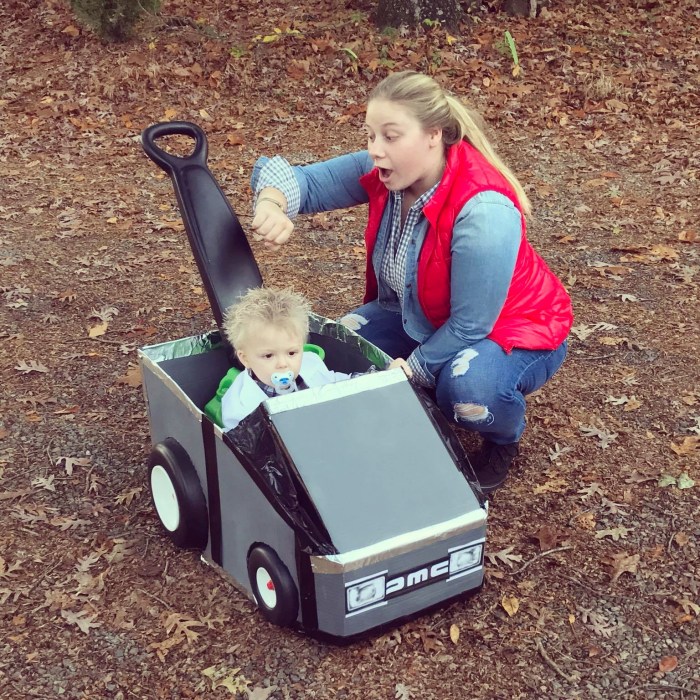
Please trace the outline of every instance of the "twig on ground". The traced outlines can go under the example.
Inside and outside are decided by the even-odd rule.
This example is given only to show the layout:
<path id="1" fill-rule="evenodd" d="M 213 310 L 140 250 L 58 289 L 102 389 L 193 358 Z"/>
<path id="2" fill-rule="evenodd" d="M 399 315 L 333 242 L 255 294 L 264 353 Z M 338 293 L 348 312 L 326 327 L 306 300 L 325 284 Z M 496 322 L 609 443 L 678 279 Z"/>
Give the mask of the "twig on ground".
<path id="1" fill-rule="evenodd" d="M 41 583 L 48 578 L 51 573 L 63 563 L 64 557 L 65 556 L 61 556 L 60 559 L 51 566 L 45 570 L 42 574 L 35 578 L 33 582 L 24 594 L 27 598 L 31 592 Z"/>
<path id="2" fill-rule="evenodd" d="M 623 599 L 638 600 L 643 603 L 644 601 L 636 597 L 610 591 L 606 591 L 594 588 L 576 578 L 562 574 L 561 575 L 562 577 L 578 585 L 596 595 L 604 597 L 610 597 Z"/>
<path id="3" fill-rule="evenodd" d="M 677 516 L 673 515 L 671 521 L 671 529 L 672 533 L 667 543 L 666 550 L 668 555 L 671 556 L 674 539 L 677 533 L 675 530 L 676 526 L 676 517 Z"/>
<path id="4" fill-rule="evenodd" d="M 630 687 L 611 697 L 614 698 L 620 697 L 630 692 L 644 689 L 665 690 L 677 690 L 683 693 L 689 693 L 696 696 L 700 696 L 700 691 L 685 686 L 658 684 L 646 684 L 644 685 L 639 685 Z"/>
<path id="5" fill-rule="evenodd" d="M 549 555 L 555 553 L 559 552 L 573 549 L 573 546 L 569 545 L 564 546 L 544 551 L 536 555 L 522 566 L 511 574 L 514 576 L 519 574 L 529 567 L 533 562 L 541 558 Z"/>
<path id="6" fill-rule="evenodd" d="M 619 353 L 614 352 L 609 354 L 590 356 L 580 355 L 576 355 L 576 359 L 580 359 L 590 361 L 606 359 L 610 358 L 617 355 Z"/>
<path id="7" fill-rule="evenodd" d="M 573 676 L 569 676 L 552 660 L 544 649 L 542 642 L 540 638 L 536 638 L 536 644 L 538 651 L 547 665 L 559 675 L 563 679 L 570 683 L 574 683 L 577 679 Z"/>
<path id="8" fill-rule="evenodd" d="M 141 588 L 137 588 L 136 590 L 143 593 L 157 601 L 161 603 L 165 607 L 170 610 L 173 610 L 172 606 L 170 605 L 159 597 L 151 593 L 146 590 Z"/>

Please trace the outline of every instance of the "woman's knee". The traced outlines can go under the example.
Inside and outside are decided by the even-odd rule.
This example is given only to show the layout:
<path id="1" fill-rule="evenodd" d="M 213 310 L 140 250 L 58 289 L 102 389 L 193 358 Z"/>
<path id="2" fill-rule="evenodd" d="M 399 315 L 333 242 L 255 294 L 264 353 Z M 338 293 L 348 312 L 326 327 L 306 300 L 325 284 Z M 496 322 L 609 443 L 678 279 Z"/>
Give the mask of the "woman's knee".
<path id="1" fill-rule="evenodd" d="M 367 317 L 360 313 L 354 312 L 350 312 L 339 319 L 338 323 L 353 331 L 357 332 L 361 334 L 363 327 L 368 324 L 369 320 Z"/>
<path id="2" fill-rule="evenodd" d="M 441 376 L 438 381 L 437 394 L 438 404 L 447 417 L 458 423 L 469 424 L 487 424 L 493 420 L 489 392 L 484 392 L 484 387 L 467 381 L 465 377 L 447 377 Z"/>

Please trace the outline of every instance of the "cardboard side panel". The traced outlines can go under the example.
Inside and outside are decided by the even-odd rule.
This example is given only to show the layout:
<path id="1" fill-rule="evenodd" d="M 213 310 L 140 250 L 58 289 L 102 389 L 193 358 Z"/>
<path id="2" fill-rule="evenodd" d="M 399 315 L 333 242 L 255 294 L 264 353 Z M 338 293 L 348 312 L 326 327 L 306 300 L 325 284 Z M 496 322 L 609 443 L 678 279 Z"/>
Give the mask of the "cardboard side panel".
<path id="1" fill-rule="evenodd" d="M 221 505 L 222 553 L 222 567 L 243 587 L 250 593 L 251 589 L 248 578 L 247 567 L 247 556 L 250 549 L 254 544 L 265 544 L 274 549 L 289 571 L 298 589 L 299 583 L 296 569 L 294 533 L 276 512 L 238 461 L 221 439 L 217 439 L 217 459 Z"/>

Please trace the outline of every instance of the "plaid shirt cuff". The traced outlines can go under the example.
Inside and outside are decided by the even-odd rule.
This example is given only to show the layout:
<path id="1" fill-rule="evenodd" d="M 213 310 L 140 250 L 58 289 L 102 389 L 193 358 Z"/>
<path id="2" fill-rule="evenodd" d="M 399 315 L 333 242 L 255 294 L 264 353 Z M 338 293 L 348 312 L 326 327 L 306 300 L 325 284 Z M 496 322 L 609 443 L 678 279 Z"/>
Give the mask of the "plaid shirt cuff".
<path id="1" fill-rule="evenodd" d="M 430 388 L 435 387 L 435 382 L 433 377 L 423 369 L 418 360 L 415 351 L 407 359 L 408 364 L 413 373 L 413 378 L 419 385 Z"/>
<path id="2" fill-rule="evenodd" d="M 284 194 L 287 202 L 286 214 L 291 219 L 295 218 L 299 212 L 301 192 L 292 168 L 288 162 L 280 156 L 276 156 L 271 159 L 261 168 L 256 187 L 255 196 L 256 200 L 262 189 L 269 187 L 275 188 Z"/>

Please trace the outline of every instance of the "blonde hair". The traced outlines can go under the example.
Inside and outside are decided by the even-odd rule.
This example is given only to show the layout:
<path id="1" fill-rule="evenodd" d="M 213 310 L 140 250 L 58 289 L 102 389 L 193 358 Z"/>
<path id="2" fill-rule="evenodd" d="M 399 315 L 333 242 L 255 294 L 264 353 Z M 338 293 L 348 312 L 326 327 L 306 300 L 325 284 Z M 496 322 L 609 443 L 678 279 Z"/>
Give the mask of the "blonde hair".
<path id="1" fill-rule="evenodd" d="M 462 140 L 466 140 L 474 147 L 503 175 L 515 192 L 522 211 L 526 214 L 531 213 L 531 205 L 528 197 L 518 179 L 499 157 L 480 126 L 481 117 L 467 108 L 459 99 L 447 92 L 431 77 L 414 71 L 402 71 L 390 75 L 379 83 L 370 94 L 369 101 L 380 99 L 400 104 L 410 110 L 426 130 L 441 128 L 443 141 L 446 147 L 450 146 Z"/>
<path id="2" fill-rule="evenodd" d="M 252 330 L 259 324 L 281 328 L 291 334 L 300 336 L 305 343 L 309 332 L 309 322 L 310 304 L 302 295 L 287 289 L 265 288 L 260 287 L 248 290 L 238 301 L 227 310 L 223 324 L 223 329 L 230 343 L 237 349 L 244 347 Z"/>

